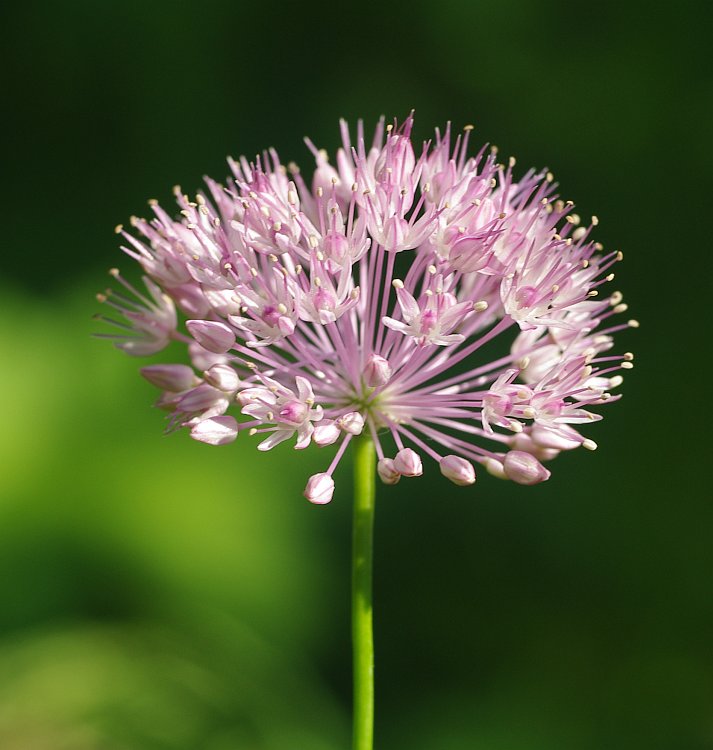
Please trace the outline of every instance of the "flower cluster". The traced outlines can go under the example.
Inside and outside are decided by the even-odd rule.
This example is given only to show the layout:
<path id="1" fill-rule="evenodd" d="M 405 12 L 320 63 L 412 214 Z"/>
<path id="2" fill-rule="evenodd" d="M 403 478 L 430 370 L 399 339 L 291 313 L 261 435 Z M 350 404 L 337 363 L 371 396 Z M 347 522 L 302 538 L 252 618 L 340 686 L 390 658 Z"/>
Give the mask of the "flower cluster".
<path id="1" fill-rule="evenodd" d="M 233 176 L 226 187 L 207 179 L 207 190 L 192 199 L 175 189 L 181 216 L 174 218 L 152 200 L 152 219 L 132 218 L 133 233 L 117 228 L 127 243 L 122 249 L 142 266 L 147 292 L 140 292 L 115 270 L 111 272 L 126 291 L 98 295 L 126 319 L 102 318 L 125 329 L 113 337 L 117 346 L 132 355 L 151 355 L 175 340 L 186 344 L 192 365 L 151 365 L 142 369 L 144 377 L 163 391 L 158 404 L 170 413 L 170 428 L 188 428 L 194 439 L 217 446 L 231 442 L 242 432 L 260 436 L 259 451 L 295 438 L 295 448 L 338 446 L 326 470 L 310 478 L 304 495 L 314 503 L 330 502 L 334 488 L 332 476 L 352 437 L 366 431 L 377 449 L 379 477 L 387 484 L 422 474 L 422 455 L 436 460 L 443 475 L 460 486 L 475 482 L 475 462 L 494 475 L 529 486 L 551 476 L 543 464 L 565 449 L 597 447 L 578 428 L 601 417 L 591 407 L 618 400 L 613 391 L 623 382 L 619 370 L 632 367 L 632 354 L 612 354 L 613 334 L 637 321 L 614 323 L 609 319 L 627 310 L 620 293 L 599 294 L 621 252 L 607 252 L 589 237 L 598 219 L 582 224 L 571 203 L 558 198 L 551 173 L 530 171 L 516 180 L 513 159 L 502 165 L 494 148 L 468 156 L 469 126 L 455 139 L 449 126 L 418 150 L 411 141 L 412 116 L 400 126 L 379 122 L 369 148 L 360 122 L 354 145 L 347 124 L 341 123 L 342 144 L 333 163 L 308 140 L 317 165 L 309 184 L 294 164 L 283 165 L 272 149 L 250 161 L 229 161 Z M 496 359 L 482 357 L 483 346 L 508 338 Z M 186 319 L 181 332 L 178 312 Z"/>

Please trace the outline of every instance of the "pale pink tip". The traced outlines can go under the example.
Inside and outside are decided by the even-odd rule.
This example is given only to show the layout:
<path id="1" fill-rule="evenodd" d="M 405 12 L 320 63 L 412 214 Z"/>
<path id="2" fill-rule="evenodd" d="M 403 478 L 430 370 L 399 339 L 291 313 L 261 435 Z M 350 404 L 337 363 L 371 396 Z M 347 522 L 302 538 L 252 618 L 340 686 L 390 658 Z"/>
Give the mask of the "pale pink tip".
<path id="1" fill-rule="evenodd" d="M 533 485 L 547 480 L 550 476 L 550 472 L 532 455 L 523 451 L 514 450 L 507 453 L 504 459 L 503 466 L 505 475 L 514 482 L 525 485 Z"/>
<path id="2" fill-rule="evenodd" d="M 374 354 L 372 354 L 367 362 L 363 372 L 363 378 L 366 385 L 370 387 L 376 387 L 384 385 L 388 382 L 392 375 L 392 371 L 388 362 L 384 357 Z"/>
<path id="3" fill-rule="evenodd" d="M 334 491 L 334 481 L 328 473 L 319 473 L 310 477 L 303 494 L 305 498 L 314 504 L 328 504 L 332 499 Z"/>
<path id="4" fill-rule="evenodd" d="M 228 351 L 235 343 L 235 336 L 232 330 L 226 324 L 214 321 L 196 320 L 187 320 L 186 327 L 195 340 L 205 349 L 216 354 L 222 354 Z"/>
<path id="5" fill-rule="evenodd" d="M 445 477 L 454 483 L 459 486 L 465 486 L 473 484 L 476 480 L 475 468 L 466 460 L 458 456 L 452 455 L 448 455 L 441 459 L 439 464 L 441 472 Z"/>
<path id="6" fill-rule="evenodd" d="M 186 390 L 195 386 L 199 382 L 193 370 L 189 366 L 180 364 L 172 365 L 154 365 L 141 368 L 140 372 L 143 377 L 153 385 L 163 390 L 175 393 Z"/>
<path id="7" fill-rule="evenodd" d="M 411 448 L 404 448 L 397 453 L 394 462 L 394 468 L 402 475 L 408 477 L 415 477 L 423 474 L 421 458 Z"/>
<path id="8" fill-rule="evenodd" d="M 384 484 L 390 485 L 394 485 L 399 482 L 401 475 L 394 467 L 394 460 L 390 458 L 383 458 L 378 461 L 377 468 L 377 473 Z"/>
<path id="9" fill-rule="evenodd" d="M 236 420 L 230 416 L 220 416 L 203 420 L 194 425 L 191 431 L 191 437 L 196 440 L 202 442 L 212 445 L 223 445 L 231 443 L 236 439 L 238 432 L 238 428 Z"/>

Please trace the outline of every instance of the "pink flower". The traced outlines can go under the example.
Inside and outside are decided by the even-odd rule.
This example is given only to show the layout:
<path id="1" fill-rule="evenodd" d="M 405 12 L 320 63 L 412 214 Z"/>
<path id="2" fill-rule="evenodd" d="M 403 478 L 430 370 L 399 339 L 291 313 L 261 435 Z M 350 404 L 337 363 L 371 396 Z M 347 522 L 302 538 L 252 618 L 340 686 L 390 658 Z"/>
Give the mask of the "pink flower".
<path id="1" fill-rule="evenodd" d="M 170 412 L 170 428 L 188 427 L 194 439 L 218 446 L 232 441 L 242 432 L 261 435 L 260 451 L 294 439 L 294 448 L 337 446 L 328 467 L 308 480 L 305 496 L 314 503 L 330 502 L 334 489 L 333 474 L 352 439 L 365 431 L 376 445 L 379 477 L 387 484 L 423 474 L 423 456 L 437 463 L 443 476 L 461 487 L 475 483 L 475 463 L 497 476 L 527 485 L 547 480 L 551 473 L 541 464 L 566 449 L 597 447 L 578 430 L 602 416 L 592 409 L 616 401 L 622 370 L 632 367 L 632 354 L 614 354 L 614 334 L 637 323 L 610 320 L 627 309 L 619 292 L 601 293 L 622 253 L 608 252 L 589 238 L 598 220 L 583 224 L 570 202 L 559 200 L 551 174 L 530 170 L 517 180 L 512 159 L 501 165 L 494 150 L 468 156 L 469 127 L 453 140 L 450 126 L 431 143 L 415 146 L 411 138 L 412 116 L 399 127 L 379 123 L 369 145 L 360 122 L 354 144 L 346 124 L 341 123 L 342 145 L 334 160 L 307 140 L 317 164 L 309 182 L 294 165 L 283 166 L 273 149 L 254 160 L 229 161 L 234 176 L 226 188 L 208 179 L 207 190 L 193 199 L 176 190 L 180 216 L 175 218 L 151 201 L 152 219 L 132 219 L 134 234 L 120 228 L 125 252 L 142 265 L 148 296 L 114 273 L 129 294 L 100 294 L 126 321 L 107 320 L 125 330 L 114 342 L 131 355 L 150 355 L 174 340 L 186 345 L 192 365 L 154 365 L 143 369 L 144 376 L 163 391 L 158 405 Z M 483 349 L 502 342 L 500 354 L 484 357 Z M 176 310 L 188 318 L 180 328 Z"/>

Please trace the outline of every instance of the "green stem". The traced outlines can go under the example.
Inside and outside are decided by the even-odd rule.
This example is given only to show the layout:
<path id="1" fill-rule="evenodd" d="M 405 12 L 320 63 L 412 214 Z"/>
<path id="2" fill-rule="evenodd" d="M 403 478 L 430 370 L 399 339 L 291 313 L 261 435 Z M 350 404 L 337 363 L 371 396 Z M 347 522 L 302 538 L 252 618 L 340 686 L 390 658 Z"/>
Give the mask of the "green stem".
<path id="1" fill-rule="evenodd" d="M 372 618 L 372 556 L 376 474 L 374 447 L 370 437 L 362 436 L 354 441 L 354 505 L 352 571 L 352 629 L 353 665 L 353 750 L 373 750 L 374 700 L 374 656 Z"/>

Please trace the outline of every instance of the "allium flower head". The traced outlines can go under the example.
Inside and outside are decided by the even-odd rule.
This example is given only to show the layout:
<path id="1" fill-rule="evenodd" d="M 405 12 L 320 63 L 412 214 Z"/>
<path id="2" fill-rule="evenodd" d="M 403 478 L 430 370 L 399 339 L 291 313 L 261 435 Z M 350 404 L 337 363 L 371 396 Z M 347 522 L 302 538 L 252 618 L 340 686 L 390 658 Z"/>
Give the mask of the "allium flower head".
<path id="1" fill-rule="evenodd" d="M 112 271 L 126 291 L 98 295 L 126 320 L 104 319 L 125 329 L 115 344 L 131 355 L 152 355 L 173 340 L 186 344 L 191 364 L 153 365 L 141 373 L 162 391 L 158 404 L 170 413 L 170 428 L 188 428 L 193 439 L 215 445 L 231 442 L 241 433 L 259 436 L 258 450 L 266 451 L 287 440 L 300 450 L 313 443 L 334 453 L 324 470 L 308 480 L 304 495 L 315 504 L 330 502 L 334 489 L 333 474 L 350 441 L 365 430 L 373 439 L 378 456 L 378 475 L 388 485 L 423 473 L 422 457 L 438 462 L 441 473 L 458 486 L 474 484 L 476 463 L 495 475 L 529 486 L 551 476 L 543 464 L 565 449 L 597 447 L 578 430 L 601 417 L 590 408 L 618 400 L 619 370 L 631 368 L 632 354 L 613 354 L 613 333 L 638 323 L 610 320 L 626 310 L 620 293 L 602 291 L 621 252 L 607 252 L 589 237 L 598 220 L 582 223 L 571 202 L 560 200 L 551 173 L 531 170 L 516 179 L 513 159 L 500 164 L 495 148 L 468 155 L 469 127 L 454 139 L 450 126 L 419 148 L 411 141 L 412 115 L 401 126 L 378 123 L 369 146 L 360 121 L 354 143 L 347 124 L 341 123 L 342 144 L 333 163 L 308 140 L 317 165 L 310 181 L 293 164 L 283 165 L 273 149 L 250 160 L 229 161 L 233 176 L 225 186 L 208 179 L 206 190 L 192 199 L 175 189 L 180 212 L 175 219 L 152 200 L 150 219 L 132 219 L 133 233 L 117 228 L 125 240 L 124 251 L 142 265 L 146 294 Z M 498 358 L 483 357 L 484 346 L 503 341 Z"/>

